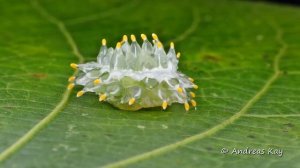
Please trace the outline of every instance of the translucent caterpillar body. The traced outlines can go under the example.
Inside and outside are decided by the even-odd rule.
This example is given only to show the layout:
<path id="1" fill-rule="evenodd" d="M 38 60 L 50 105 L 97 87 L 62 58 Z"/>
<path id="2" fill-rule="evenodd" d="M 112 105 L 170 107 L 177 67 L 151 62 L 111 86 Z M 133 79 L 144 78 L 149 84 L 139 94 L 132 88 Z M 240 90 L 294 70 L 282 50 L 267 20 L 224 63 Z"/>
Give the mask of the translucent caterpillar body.
<path id="1" fill-rule="evenodd" d="M 77 97 L 81 96 L 86 92 L 95 92 L 99 97 L 99 101 L 106 101 L 118 108 L 126 110 L 137 110 L 142 108 L 146 108 L 160 106 L 165 110 L 167 106 L 173 103 L 179 103 L 184 104 L 185 110 L 188 111 L 191 105 L 196 107 L 196 101 L 194 100 L 195 94 L 190 90 L 199 88 L 193 83 L 193 79 L 177 71 L 178 67 L 178 61 L 180 53 L 176 54 L 174 44 L 171 42 L 169 51 L 166 53 L 156 34 L 152 34 L 153 40 L 153 45 L 148 40 L 146 35 L 142 34 L 143 43 L 142 46 L 138 44 L 134 35 L 131 35 L 131 45 L 126 35 L 124 35 L 122 41 L 117 43 L 116 48 L 107 48 L 105 39 L 102 40 L 102 45 L 99 53 L 97 57 L 97 62 L 91 62 L 83 64 L 76 64 L 72 63 L 71 67 L 79 70 L 78 76 L 70 76 L 68 88 L 71 89 L 76 85 L 81 85 L 85 87 L 77 93 Z"/>

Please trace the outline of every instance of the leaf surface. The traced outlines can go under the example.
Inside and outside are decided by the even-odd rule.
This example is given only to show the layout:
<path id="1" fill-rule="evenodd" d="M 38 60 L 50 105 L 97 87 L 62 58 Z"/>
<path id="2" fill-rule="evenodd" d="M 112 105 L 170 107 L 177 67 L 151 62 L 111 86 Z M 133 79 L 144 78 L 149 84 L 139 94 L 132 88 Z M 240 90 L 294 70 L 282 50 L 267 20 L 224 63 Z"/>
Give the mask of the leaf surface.
<path id="1" fill-rule="evenodd" d="M 0 50 L 0 96 L 0 164 L 5 167 L 92 167 L 111 166 L 150 167 L 212 167 L 282 167 L 288 164 L 291 167 L 299 167 L 300 129 L 300 96 L 300 46 L 300 12 L 299 8 L 259 2 L 237 1 L 206 1 L 200 2 L 175 0 L 171 2 L 151 1 L 123 1 L 119 0 L 107 2 L 91 1 L 54 1 L 46 0 L 41 2 L 31 1 L 1 1 Z M 113 46 L 124 35 L 145 33 L 149 36 L 152 32 L 156 32 L 166 47 L 171 40 L 175 42 L 176 49 L 182 53 L 179 64 L 180 71 L 194 78 L 196 83 L 200 86 L 196 94 L 197 108 L 186 113 L 182 105 L 176 104 L 163 111 L 159 108 L 146 109 L 135 112 L 130 112 L 119 110 L 106 103 L 99 103 L 95 94 L 88 94 L 76 99 L 76 91 L 81 90 L 78 86 L 72 92 L 66 91 L 67 79 L 73 72 L 69 67 L 70 62 L 86 62 L 96 60 L 102 38 L 106 38 L 109 46 Z M 265 149 L 264 155 L 242 155 L 230 154 L 235 149 Z M 271 155 L 267 152 L 269 148 L 283 150 L 283 156 Z M 220 154 L 221 148 L 228 148 L 229 154 Z"/>

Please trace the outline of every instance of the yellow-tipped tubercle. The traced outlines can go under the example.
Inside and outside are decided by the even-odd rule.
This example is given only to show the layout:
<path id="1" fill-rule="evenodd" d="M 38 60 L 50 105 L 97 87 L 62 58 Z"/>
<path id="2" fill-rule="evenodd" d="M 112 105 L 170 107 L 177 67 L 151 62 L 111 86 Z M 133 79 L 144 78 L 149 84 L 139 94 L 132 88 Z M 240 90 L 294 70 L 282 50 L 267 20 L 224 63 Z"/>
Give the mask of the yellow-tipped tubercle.
<path id="1" fill-rule="evenodd" d="M 179 51 L 176 56 L 178 60 L 180 58 L 181 54 Z"/>
<path id="2" fill-rule="evenodd" d="M 198 89 L 198 85 L 193 85 L 194 90 L 195 89 Z"/>
<path id="3" fill-rule="evenodd" d="M 116 44 L 116 48 L 119 49 L 121 48 L 121 42 L 119 42 Z"/>
<path id="4" fill-rule="evenodd" d="M 94 83 L 92 84 L 97 85 L 101 83 L 101 80 L 99 79 L 97 79 L 92 82 Z"/>
<path id="5" fill-rule="evenodd" d="M 145 34 L 141 34 L 141 37 L 144 41 L 147 40 L 147 36 Z"/>
<path id="6" fill-rule="evenodd" d="M 78 92 L 77 93 L 77 97 L 79 97 L 83 95 L 84 93 L 84 91 L 82 90 Z"/>
<path id="7" fill-rule="evenodd" d="M 123 42 L 128 41 L 128 39 L 127 35 L 123 35 L 123 39 L 122 37 Z"/>
<path id="8" fill-rule="evenodd" d="M 67 87 L 69 91 L 70 90 L 73 89 L 75 85 L 74 83 L 70 83 Z"/>
<path id="9" fill-rule="evenodd" d="M 170 44 L 170 47 L 174 49 L 174 43 L 172 41 Z"/>
<path id="10" fill-rule="evenodd" d="M 136 41 L 136 39 L 135 35 L 132 34 L 130 37 L 131 37 L 131 41 L 134 42 Z"/>
<path id="11" fill-rule="evenodd" d="M 190 96 L 193 98 L 196 96 L 194 92 L 190 92 Z"/>
<path id="12" fill-rule="evenodd" d="M 183 89 L 180 87 L 178 87 L 177 90 L 179 93 L 183 93 Z"/>
<path id="13" fill-rule="evenodd" d="M 160 42 L 158 42 L 157 45 L 158 48 L 162 48 L 162 43 Z"/>
<path id="14" fill-rule="evenodd" d="M 163 110 L 165 110 L 166 109 L 168 104 L 167 105 L 167 101 L 163 101 L 162 106 Z"/>
<path id="15" fill-rule="evenodd" d="M 101 94 L 99 97 L 99 101 L 104 101 L 106 99 L 107 95 L 105 94 Z"/>
<path id="16" fill-rule="evenodd" d="M 152 33 L 152 37 L 154 40 L 158 40 L 158 36 L 154 33 Z"/>
<path id="17" fill-rule="evenodd" d="M 74 82 L 74 81 L 76 77 L 74 76 L 72 76 L 68 78 L 69 83 L 70 82 Z"/>
<path id="18" fill-rule="evenodd" d="M 189 81 L 194 82 L 194 79 L 189 77 L 189 79 L 188 77 Z"/>
<path id="19" fill-rule="evenodd" d="M 78 65 L 74 63 L 71 63 L 70 66 L 71 68 L 76 69 L 78 68 Z"/>
<path id="20" fill-rule="evenodd" d="M 197 105 L 196 101 L 192 99 L 191 102 L 191 103 L 193 107 L 197 106 Z"/>
<path id="21" fill-rule="evenodd" d="M 189 106 L 188 102 L 185 102 L 184 105 L 186 111 L 189 111 L 190 106 Z"/>
<path id="22" fill-rule="evenodd" d="M 106 43 L 106 39 L 102 39 L 102 45 L 105 46 L 107 42 Z"/>
<path id="23" fill-rule="evenodd" d="M 131 98 L 128 103 L 130 105 L 134 104 L 135 100 L 135 98 Z"/>

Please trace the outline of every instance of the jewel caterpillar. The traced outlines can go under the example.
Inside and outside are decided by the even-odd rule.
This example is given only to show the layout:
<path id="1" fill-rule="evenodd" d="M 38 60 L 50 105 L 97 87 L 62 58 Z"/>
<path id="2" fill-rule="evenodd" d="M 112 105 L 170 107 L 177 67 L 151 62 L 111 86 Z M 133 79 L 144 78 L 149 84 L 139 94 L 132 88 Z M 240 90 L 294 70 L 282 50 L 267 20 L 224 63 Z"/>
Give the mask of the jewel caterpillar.
<path id="1" fill-rule="evenodd" d="M 80 72 L 75 76 L 70 76 L 69 81 L 68 89 L 72 89 L 76 85 L 80 85 L 84 87 L 81 91 L 77 92 L 77 98 L 88 92 L 93 92 L 99 95 L 99 101 L 106 101 L 119 109 L 128 110 L 138 110 L 142 108 L 146 108 L 160 106 L 164 110 L 173 103 L 179 103 L 183 104 L 186 111 L 190 110 L 190 104 L 195 107 L 197 102 L 194 100 L 195 94 L 192 90 L 198 88 L 193 79 L 177 71 L 178 67 L 178 61 L 180 54 L 175 52 L 174 43 L 170 42 L 170 50 L 166 53 L 162 44 L 159 40 L 157 35 L 152 33 L 152 45 L 145 34 L 140 34 L 143 41 L 141 47 L 138 43 L 135 36 L 131 34 L 131 45 L 128 41 L 128 37 L 124 35 L 121 42 L 117 43 L 115 48 L 108 48 L 106 44 L 106 40 L 102 38 L 102 44 L 97 58 L 97 62 L 90 62 L 83 64 L 70 63 L 70 67 Z"/>

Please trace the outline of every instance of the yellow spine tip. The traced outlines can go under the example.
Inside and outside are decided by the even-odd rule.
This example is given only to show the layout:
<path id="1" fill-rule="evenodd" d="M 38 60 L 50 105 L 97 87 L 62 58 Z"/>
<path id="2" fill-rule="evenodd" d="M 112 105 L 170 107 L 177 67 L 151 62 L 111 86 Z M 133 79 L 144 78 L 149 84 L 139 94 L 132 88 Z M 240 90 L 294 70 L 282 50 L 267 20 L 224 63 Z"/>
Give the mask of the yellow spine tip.
<path id="1" fill-rule="evenodd" d="M 181 93 L 183 92 L 183 89 L 180 87 L 178 87 L 177 90 L 180 94 Z"/>
<path id="2" fill-rule="evenodd" d="M 70 90 L 73 89 L 75 85 L 74 83 L 70 83 L 67 87 L 69 91 Z"/>
<path id="3" fill-rule="evenodd" d="M 157 45 L 158 48 L 162 48 L 162 43 L 160 42 L 158 42 Z"/>
<path id="4" fill-rule="evenodd" d="M 154 40 L 158 40 L 158 36 L 154 33 L 152 33 L 152 37 Z"/>
<path id="5" fill-rule="evenodd" d="M 178 60 L 180 58 L 181 54 L 179 51 L 176 56 Z"/>
<path id="6" fill-rule="evenodd" d="M 102 45 L 105 46 L 107 42 L 106 43 L 106 39 L 102 39 Z"/>
<path id="7" fill-rule="evenodd" d="M 123 39 L 122 37 L 123 42 L 128 41 L 128 39 L 127 35 L 123 35 Z"/>
<path id="8" fill-rule="evenodd" d="M 193 85 L 194 90 L 195 89 L 198 89 L 198 85 Z"/>
<path id="9" fill-rule="evenodd" d="M 163 101 L 162 106 L 163 110 L 165 110 L 166 109 L 168 104 L 167 105 L 167 101 Z"/>
<path id="10" fill-rule="evenodd" d="M 134 42 L 136 41 L 136 39 L 135 35 L 132 34 L 130 37 L 131 37 L 131 41 Z"/>
<path id="11" fill-rule="evenodd" d="M 69 83 L 70 82 L 74 82 L 75 78 L 75 76 L 72 76 L 68 78 Z"/>
<path id="12" fill-rule="evenodd" d="M 193 98 L 196 96 L 194 92 L 190 92 L 190 96 Z"/>
<path id="13" fill-rule="evenodd" d="M 147 38 L 148 37 L 144 34 L 141 34 L 141 38 L 145 41 Z"/>
<path id="14" fill-rule="evenodd" d="M 78 65 L 74 63 L 71 63 L 70 66 L 71 68 L 76 69 L 77 69 Z"/>
<path id="15" fill-rule="evenodd" d="M 84 93 L 84 91 L 80 90 L 82 91 L 77 92 L 77 97 L 79 97 L 83 95 Z"/>
<path id="16" fill-rule="evenodd" d="M 174 49 L 174 43 L 172 41 L 170 44 L 170 47 Z"/>
<path id="17" fill-rule="evenodd" d="M 189 111 L 190 106 L 189 105 L 186 101 L 184 104 L 184 106 L 186 111 Z"/>
<path id="18" fill-rule="evenodd" d="M 135 100 L 135 98 L 131 98 L 128 103 L 130 105 L 134 104 Z"/>
<path id="19" fill-rule="evenodd" d="M 104 101 L 106 99 L 107 95 L 105 94 L 103 94 L 99 96 L 99 101 Z"/>
<path id="20" fill-rule="evenodd" d="M 193 107 L 196 107 L 197 104 L 195 100 L 191 100 L 191 103 Z"/>
<path id="21" fill-rule="evenodd" d="M 97 79 L 92 82 L 94 83 L 92 84 L 97 85 L 101 83 L 101 80 L 99 79 Z"/>
<path id="22" fill-rule="evenodd" d="M 194 82 L 194 79 L 193 78 L 189 78 L 188 77 L 189 81 Z"/>
<path id="23" fill-rule="evenodd" d="M 116 48 L 119 49 L 121 48 L 121 42 L 119 42 L 116 44 Z"/>

